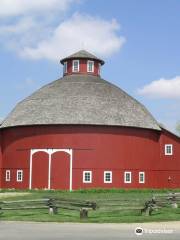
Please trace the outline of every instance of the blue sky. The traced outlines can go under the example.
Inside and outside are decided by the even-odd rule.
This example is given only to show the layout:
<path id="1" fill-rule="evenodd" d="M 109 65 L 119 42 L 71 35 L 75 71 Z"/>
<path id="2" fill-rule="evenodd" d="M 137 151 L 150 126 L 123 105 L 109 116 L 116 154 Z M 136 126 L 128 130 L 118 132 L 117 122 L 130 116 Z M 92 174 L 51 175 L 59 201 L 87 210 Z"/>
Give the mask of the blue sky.
<path id="1" fill-rule="evenodd" d="M 176 0 L 153 0 L 149 1 L 141 0 L 113 0 L 109 1 L 99 0 L 30 0 L 0 0 L 0 69 L 1 73 L 0 78 L 1 83 L 0 104 L 0 119 L 5 118 L 15 105 L 18 102 L 42 86 L 62 76 L 62 69 L 58 61 L 63 57 L 83 48 L 91 52 L 104 59 L 106 63 L 103 67 L 102 72 L 102 77 L 111 82 L 117 85 L 141 102 L 147 107 L 157 120 L 172 130 L 175 130 L 176 122 L 180 120 L 180 7 L 180 1 Z"/>

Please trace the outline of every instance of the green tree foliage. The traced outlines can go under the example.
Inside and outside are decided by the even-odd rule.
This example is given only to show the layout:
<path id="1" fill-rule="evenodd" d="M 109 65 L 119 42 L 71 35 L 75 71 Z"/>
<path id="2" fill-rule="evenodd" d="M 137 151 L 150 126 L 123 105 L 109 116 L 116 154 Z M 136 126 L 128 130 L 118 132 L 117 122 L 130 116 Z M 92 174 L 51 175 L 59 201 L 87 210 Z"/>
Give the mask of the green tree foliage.
<path id="1" fill-rule="evenodd" d="M 176 125 L 176 130 L 179 136 L 180 136 L 180 121 L 178 121 Z"/>

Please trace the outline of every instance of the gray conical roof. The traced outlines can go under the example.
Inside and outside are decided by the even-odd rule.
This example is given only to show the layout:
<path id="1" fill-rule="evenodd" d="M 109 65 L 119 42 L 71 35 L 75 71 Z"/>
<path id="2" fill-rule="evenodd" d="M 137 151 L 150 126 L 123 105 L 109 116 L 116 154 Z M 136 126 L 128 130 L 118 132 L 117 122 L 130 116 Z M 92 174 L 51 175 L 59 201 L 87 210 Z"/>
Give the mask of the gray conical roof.
<path id="1" fill-rule="evenodd" d="M 90 59 L 99 61 L 101 64 L 102 66 L 104 63 L 104 61 L 103 60 L 98 58 L 94 55 L 85 50 L 81 50 L 77 52 L 65 58 L 64 58 L 60 61 L 62 64 L 69 59 Z"/>
<path id="2" fill-rule="evenodd" d="M 79 75 L 72 75 L 66 76 L 43 87 L 19 103 L 2 124 L 1 128 L 17 126 L 38 125 L 69 124 L 94 125 L 119 126 L 135 127 L 159 130 L 161 129 L 156 121 L 143 105 L 138 102 L 122 90 L 114 85 L 98 77 L 90 75 L 77 74 Z"/>

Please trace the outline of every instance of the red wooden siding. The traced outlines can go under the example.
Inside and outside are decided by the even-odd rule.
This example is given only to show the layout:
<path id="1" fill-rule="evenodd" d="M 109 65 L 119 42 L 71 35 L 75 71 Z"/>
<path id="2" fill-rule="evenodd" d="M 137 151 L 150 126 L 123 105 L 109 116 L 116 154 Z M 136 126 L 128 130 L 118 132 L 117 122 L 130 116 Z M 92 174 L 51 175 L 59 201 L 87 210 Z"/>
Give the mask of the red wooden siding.
<path id="1" fill-rule="evenodd" d="M 99 63 L 98 61 L 94 61 L 94 72 L 92 72 L 88 73 L 87 70 L 87 63 L 88 59 L 80 59 L 79 62 L 79 72 L 72 72 L 72 61 L 74 60 L 68 60 L 67 63 L 67 73 L 63 74 L 65 75 L 74 74 L 84 74 L 99 75 L 99 70 L 98 72 L 99 67 Z"/>
<path id="2" fill-rule="evenodd" d="M 61 152 L 57 152 L 52 155 L 51 175 L 51 189 L 61 189 L 66 190 L 64 189 L 69 189 L 69 183 L 70 174 L 69 176 L 70 163 L 69 156 L 67 153 Z"/>
<path id="3" fill-rule="evenodd" d="M 32 188 L 47 189 L 48 187 L 48 154 L 43 152 L 38 152 L 34 154 L 32 158 Z"/>
<path id="4" fill-rule="evenodd" d="M 160 132 L 152 130 L 133 128 L 118 127 L 84 126 L 35 126 L 31 127 L 19 127 L 4 129 L 1 130 L 3 138 L 2 147 L 3 145 L 3 161 L 2 165 L 3 171 L 1 180 L 3 188 L 29 188 L 30 149 L 53 149 L 65 149 L 73 149 L 73 169 L 72 173 L 73 183 L 73 189 L 84 188 L 97 188 L 95 187 L 110 188 L 175 188 L 180 187 L 180 147 L 179 149 L 180 140 L 173 135 L 165 131 Z M 68 153 L 58 152 L 52 155 L 51 178 L 51 189 L 69 189 L 69 157 Z M 48 154 L 40 152 L 33 155 L 32 184 L 32 188 L 47 188 L 48 180 Z M 174 156 L 164 156 L 164 144 L 167 143 L 173 144 Z M 83 171 L 92 171 L 92 183 L 83 183 Z M 104 171 L 112 171 L 112 183 L 104 183 Z M 124 183 L 124 171 L 132 171 L 132 183 Z M 17 169 L 24 170 L 24 175 L 23 182 L 16 182 L 16 173 Z M 5 181 L 5 169 L 11 169 L 12 174 L 10 183 Z M 139 172 L 145 172 L 145 183 L 139 183 Z M 172 180 L 168 181 L 169 175 Z"/>
<path id="5" fill-rule="evenodd" d="M 2 187 L 2 136 L 1 135 L 2 135 L 0 131 L 0 188 Z"/>

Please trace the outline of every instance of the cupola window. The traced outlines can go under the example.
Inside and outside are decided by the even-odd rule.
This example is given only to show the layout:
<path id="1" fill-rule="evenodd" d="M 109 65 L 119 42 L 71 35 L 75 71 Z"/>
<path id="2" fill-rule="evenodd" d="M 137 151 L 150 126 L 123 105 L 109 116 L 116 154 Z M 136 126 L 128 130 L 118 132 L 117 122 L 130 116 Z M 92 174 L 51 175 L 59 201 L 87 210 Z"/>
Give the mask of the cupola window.
<path id="1" fill-rule="evenodd" d="M 87 63 L 87 72 L 94 72 L 94 61 L 92 61 L 88 60 Z"/>
<path id="2" fill-rule="evenodd" d="M 72 72 L 79 72 L 79 60 L 73 60 L 72 65 Z"/>
<path id="3" fill-rule="evenodd" d="M 64 70 L 63 68 L 64 73 L 67 73 L 67 62 L 64 62 Z"/>

